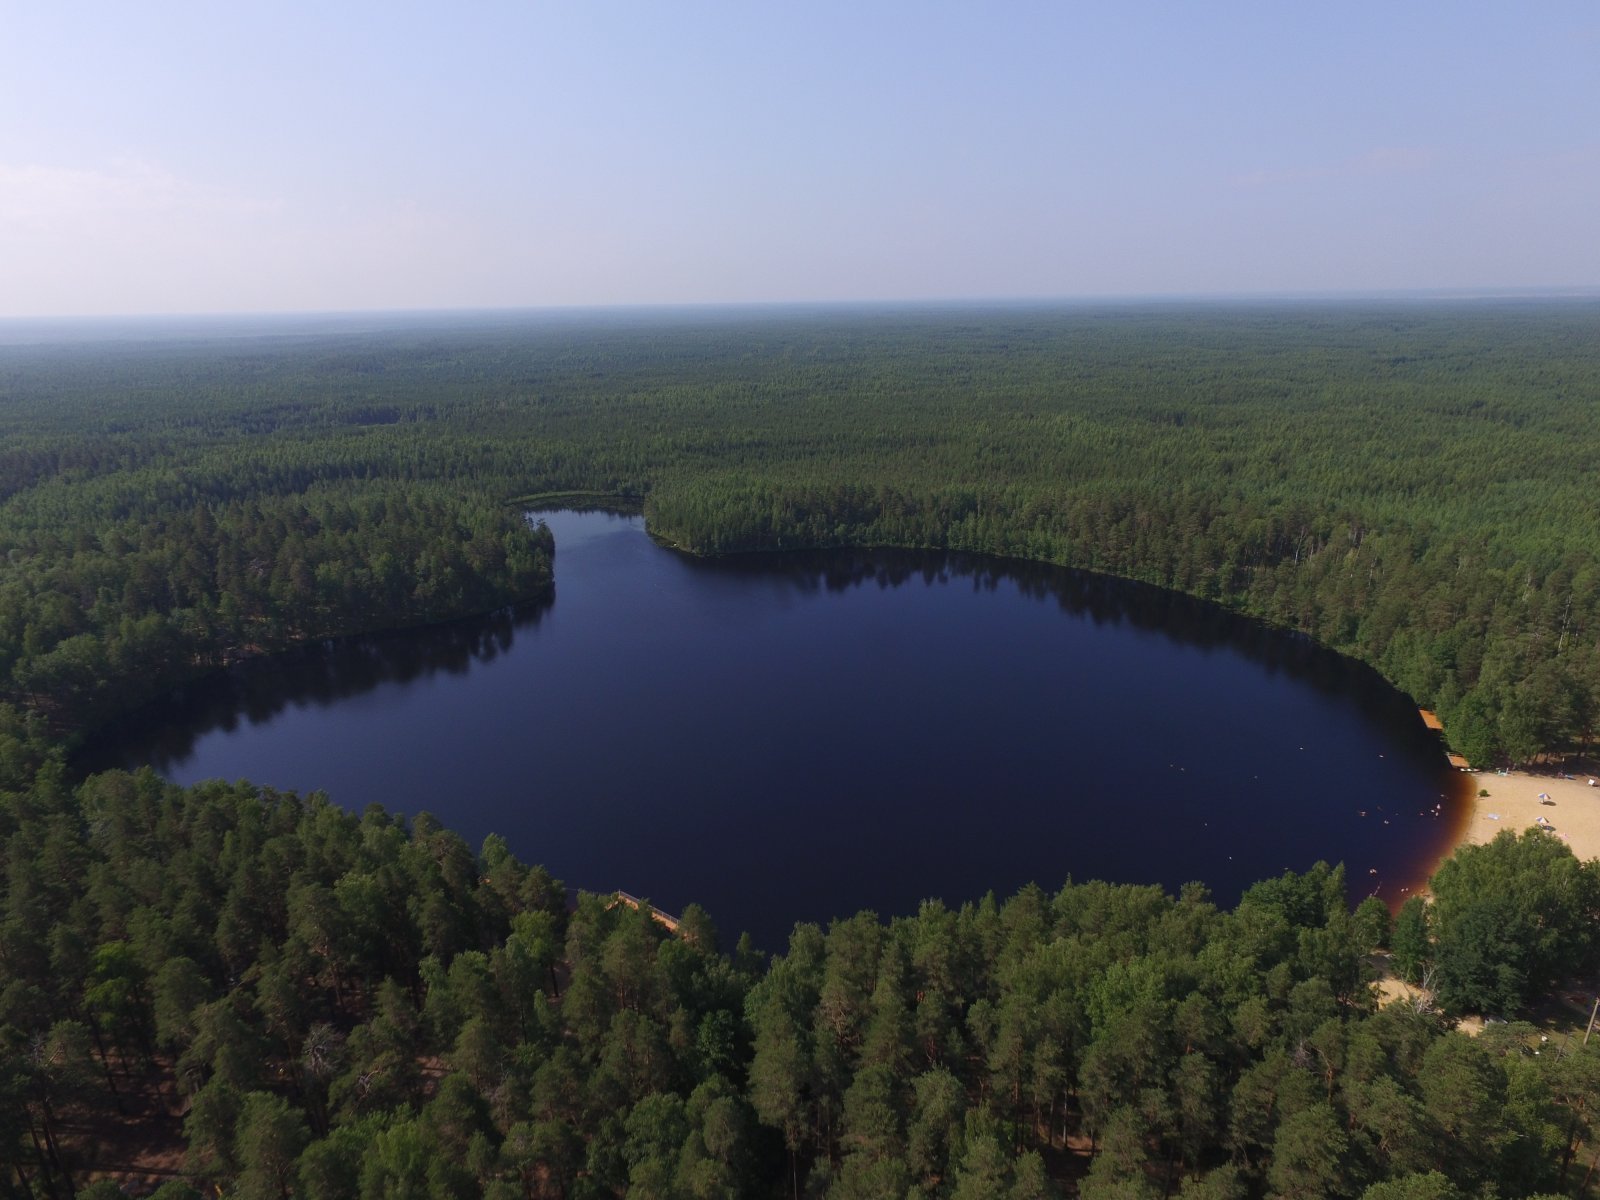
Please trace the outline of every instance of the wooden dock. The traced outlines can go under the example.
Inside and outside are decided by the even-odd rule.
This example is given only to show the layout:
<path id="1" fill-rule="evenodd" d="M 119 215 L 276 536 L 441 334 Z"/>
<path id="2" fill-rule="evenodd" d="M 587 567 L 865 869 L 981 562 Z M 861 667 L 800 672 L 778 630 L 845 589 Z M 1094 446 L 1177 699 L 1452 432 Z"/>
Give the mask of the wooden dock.
<path id="1" fill-rule="evenodd" d="M 631 894 L 619 890 L 614 893 L 616 903 L 624 904 L 636 910 L 646 908 L 653 919 L 675 935 L 678 931 L 680 922 L 678 917 L 668 913 Z"/>
<path id="2" fill-rule="evenodd" d="M 1442 722 L 1435 712 L 1420 707 L 1418 711 L 1426 729 L 1443 734 L 1444 727 Z M 1458 753 L 1451 751 L 1446 743 L 1444 751 L 1447 759 L 1451 766 L 1463 771 L 1471 770 L 1470 764 L 1466 758 Z"/>

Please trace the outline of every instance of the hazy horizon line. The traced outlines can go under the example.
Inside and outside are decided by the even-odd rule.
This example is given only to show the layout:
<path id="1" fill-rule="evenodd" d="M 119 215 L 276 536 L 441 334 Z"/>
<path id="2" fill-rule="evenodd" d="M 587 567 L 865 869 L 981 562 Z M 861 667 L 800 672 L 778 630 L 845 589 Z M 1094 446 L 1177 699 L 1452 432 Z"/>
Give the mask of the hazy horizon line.
<path id="1" fill-rule="evenodd" d="M 0 315 L 0 327 L 27 328 L 184 323 L 196 324 L 296 320 L 460 318 L 506 316 L 580 316 L 766 313 L 789 311 L 907 311 L 914 310 L 1193 306 L 1286 303 L 1324 303 L 1347 304 L 1390 302 L 1542 300 L 1600 300 L 1600 283 L 1594 285 L 1244 291 L 1010 296 L 956 296 L 936 298 L 819 299 L 648 302 L 321 309 L 284 309 Z"/>

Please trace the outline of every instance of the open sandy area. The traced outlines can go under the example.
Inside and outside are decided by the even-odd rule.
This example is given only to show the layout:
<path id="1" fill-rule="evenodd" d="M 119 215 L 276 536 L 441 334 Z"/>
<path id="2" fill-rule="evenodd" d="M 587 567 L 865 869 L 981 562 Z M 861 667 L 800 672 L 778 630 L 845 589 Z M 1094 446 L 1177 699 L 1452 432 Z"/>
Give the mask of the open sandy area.
<path id="1" fill-rule="evenodd" d="M 1502 775 L 1490 770 L 1472 773 L 1473 808 L 1462 841 L 1473 844 L 1487 843 L 1503 830 L 1523 831 L 1546 820 L 1554 836 L 1563 839 L 1581 860 L 1600 858 L 1600 786 L 1588 787 L 1588 774 L 1568 779 L 1555 774 L 1512 772 Z M 1488 797 L 1476 794 L 1486 789 Z"/>
<path id="2" fill-rule="evenodd" d="M 1600 786 L 1589 786 L 1590 775 L 1573 772 L 1573 778 L 1565 778 L 1563 773 L 1513 771 L 1503 774 L 1492 770 L 1471 772 L 1465 777 L 1471 788 L 1470 810 L 1458 844 L 1484 844 L 1506 829 L 1519 833 L 1547 822 L 1548 836 L 1563 839 L 1581 860 L 1600 858 Z M 1372 958 L 1380 1004 L 1403 1003 L 1432 1008 L 1432 995 L 1393 976 L 1387 953 Z M 1557 993 L 1552 997 L 1578 1015 L 1580 1027 L 1593 993 L 1586 987 Z M 1484 1027 L 1482 1019 L 1474 1016 L 1462 1019 L 1457 1028 L 1476 1036 Z M 1600 772 L 1593 776 L 1600 785 Z"/>

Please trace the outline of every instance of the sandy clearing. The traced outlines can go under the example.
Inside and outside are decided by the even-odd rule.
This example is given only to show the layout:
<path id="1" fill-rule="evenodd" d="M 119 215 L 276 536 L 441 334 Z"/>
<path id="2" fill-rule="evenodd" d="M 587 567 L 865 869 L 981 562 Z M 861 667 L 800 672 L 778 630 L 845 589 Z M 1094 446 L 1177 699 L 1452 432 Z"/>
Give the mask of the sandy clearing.
<path id="1" fill-rule="evenodd" d="M 1590 787 L 1584 774 L 1571 779 L 1552 774 L 1483 771 L 1471 773 L 1473 809 L 1463 831 L 1463 844 L 1485 844 L 1503 830 L 1521 831 L 1540 825 L 1542 817 L 1555 836 L 1566 842 L 1580 860 L 1600 859 L 1600 786 Z M 1485 797 L 1478 794 L 1479 790 L 1490 793 Z"/>

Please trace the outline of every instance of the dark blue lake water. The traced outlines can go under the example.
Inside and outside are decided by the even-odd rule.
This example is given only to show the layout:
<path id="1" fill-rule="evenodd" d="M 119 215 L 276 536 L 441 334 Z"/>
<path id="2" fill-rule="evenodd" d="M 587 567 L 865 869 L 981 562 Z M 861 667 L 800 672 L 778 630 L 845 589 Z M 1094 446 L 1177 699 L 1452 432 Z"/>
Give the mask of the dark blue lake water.
<path id="1" fill-rule="evenodd" d="M 730 936 L 748 928 L 764 948 L 780 949 L 792 923 L 870 910 L 909 914 L 925 896 L 956 904 L 1034 881 L 1052 891 L 1069 876 L 1177 885 L 1202 879 L 1226 905 L 1251 881 L 1323 860 L 1346 862 L 1353 893 L 1395 899 L 1429 872 L 1451 837 L 1460 786 L 1409 702 L 1366 669 L 1305 642 L 1170 593 L 1062 570 L 978 558 L 899 552 L 847 552 L 698 561 L 654 544 L 637 517 L 565 512 L 545 515 L 556 536 L 556 600 L 540 610 L 320 647 L 241 667 L 185 691 L 126 724 L 94 752 L 92 766 L 151 764 L 176 782 L 243 777 L 282 789 L 322 789 L 356 812 L 373 801 L 409 813 L 427 809 L 475 844 L 491 831 L 574 887 L 643 894 L 670 911 L 697 900 Z"/>

